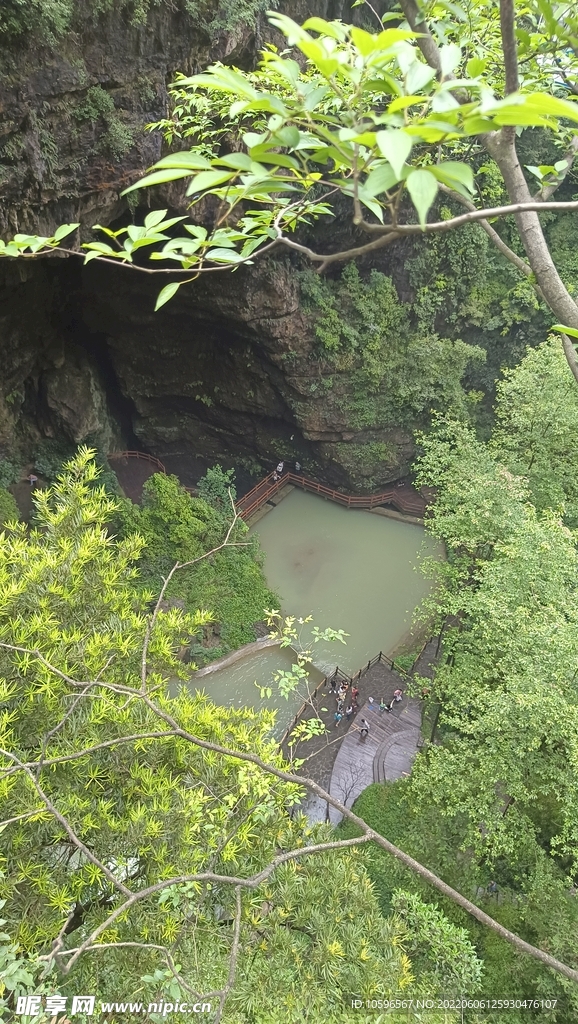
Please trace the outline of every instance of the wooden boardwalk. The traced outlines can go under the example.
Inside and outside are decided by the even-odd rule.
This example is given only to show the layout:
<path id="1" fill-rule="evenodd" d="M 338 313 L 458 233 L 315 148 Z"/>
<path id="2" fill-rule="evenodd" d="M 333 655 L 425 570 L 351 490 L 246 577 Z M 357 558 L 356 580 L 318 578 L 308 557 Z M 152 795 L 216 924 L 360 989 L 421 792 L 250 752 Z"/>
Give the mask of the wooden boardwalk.
<path id="1" fill-rule="evenodd" d="M 289 484 L 323 497 L 347 508 L 372 509 L 385 505 L 391 505 L 400 513 L 423 519 L 426 507 L 426 501 L 423 495 L 407 483 L 400 487 L 395 486 L 377 495 L 356 496 L 348 495 L 312 480 L 302 475 L 291 472 L 285 472 L 276 479 L 276 473 L 269 474 L 237 502 L 237 509 L 242 519 L 247 519 L 277 494 L 279 490 Z"/>
<path id="2" fill-rule="evenodd" d="M 276 471 L 271 473 L 237 501 L 236 508 L 241 518 L 247 520 L 289 484 L 331 500 L 347 508 L 374 509 L 386 505 L 393 506 L 400 514 L 422 519 L 425 513 L 427 498 L 407 482 L 376 495 L 351 496 L 328 487 L 304 476 L 288 471 L 277 477 Z M 135 450 L 111 452 L 108 457 L 119 477 L 126 477 L 125 483 L 131 493 L 123 489 L 132 500 L 139 501 L 142 494 L 142 487 L 147 477 L 157 472 L 166 474 L 166 466 L 153 455 Z M 196 494 L 196 488 L 184 487 L 189 493 Z M 124 472 L 130 466 L 132 474 Z M 139 468 L 140 472 L 135 472 L 135 466 Z"/>
<path id="3" fill-rule="evenodd" d="M 329 788 L 330 793 L 349 807 L 365 788 L 375 782 L 392 781 L 409 774 L 421 740 L 421 700 L 404 696 L 391 712 L 379 712 L 379 701 L 383 697 L 387 703 L 391 698 L 395 689 L 404 687 L 404 682 L 398 674 L 387 665 L 379 662 L 369 669 L 365 676 L 366 691 L 369 683 L 373 690 L 374 703 L 365 702 L 347 731 L 337 753 L 333 766 Z M 329 819 L 332 824 L 338 824 L 342 814 L 329 807 Z M 360 731 L 362 718 L 366 718 L 370 726 L 369 734 L 363 738 Z"/>

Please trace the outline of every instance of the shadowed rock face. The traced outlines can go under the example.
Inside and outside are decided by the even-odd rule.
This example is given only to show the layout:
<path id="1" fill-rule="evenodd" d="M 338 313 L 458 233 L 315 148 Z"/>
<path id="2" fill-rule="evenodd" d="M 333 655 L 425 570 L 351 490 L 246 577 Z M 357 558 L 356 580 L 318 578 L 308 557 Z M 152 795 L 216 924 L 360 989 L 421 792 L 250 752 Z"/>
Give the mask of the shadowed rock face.
<path id="1" fill-rule="evenodd" d="M 153 311 L 158 282 L 141 273 L 92 263 L 84 269 L 78 260 L 53 260 L 0 267 L 1 334 L 0 347 L 3 363 L 4 400 L 0 402 L 0 447 L 6 452 L 18 446 L 25 455 L 40 436 L 65 437 L 76 442 L 97 436 L 103 448 L 139 447 L 155 454 L 191 484 L 207 466 L 217 461 L 258 475 L 282 458 L 289 462 L 298 459 L 308 472 L 347 490 L 372 489 L 405 472 L 411 453 L 411 438 L 398 429 L 354 430 L 347 417 L 348 373 L 329 372 L 317 356 L 313 323 L 300 307 L 296 273 L 288 262 L 263 261 L 233 274 L 211 275 L 183 288 L 158 314 Z M 392 458 L 378 467 L 362 464 L 358 458 L 359 446 L 377 441 L 385 444 Z"/>
<path id="2" fill-rule="evenodd" d="M 345 412 L 348 375 L 331 372 L 316 358 L 313 326 L 299 307 L 295 268 L 286 262 L 259 262 L 234 274 L 212 275 L 184 289 L 156 315 L 153 310 L 158 283 L 139 273 L 92 264 L 83 270 L 77 259 L 0 264 L 0 454 L 18 451 L 25 459 L 40 437 L 64 437 L 75 442 L 98 437 L 103 448 L 142 447 L 156 454 L 191 483 L 210 463 L 236 464 L 255 474 L 283 459 L 297 459 L 311 473 L 348 490 L 370 489 L 395 477 L 407 467 L 412 445 L 402 430 L 353 430 Z M 108 224 L 127 212 L 120 192 L 160 156 L 160 135 L 142 132 L 143 124 L 161 119 L 168 111 L 167 87 L 177 69 L 191 74 L 216 59 L 251 67 L 259 47 L 274 34 L 263 18 L 255 28 L 243 25 L 212 40 L 174 5 L 163 3 L 153 9 L 145 27 L 113 11 L 62 40 L 56 48 L 32 46 L 4 50 L 0 60 L 0 233 L 6 237 L 18 231 L 50 234 L 61 222 L 80 221 L 82 238 L 94 223 Z M 298 21 L 308 16 L 350 17 L 349 0 L 287 0 L 279 6 Z M 378 441 L 392 454 L 377 468 L 358 462 L 357 446 Z M 319 244 L 347 244 L 349 230 L 338 219 L 319 233 Z M 178 192 L 167 194 L 166 204 L 178 205 Z M 94 115 L 94 103 L 104 103 L 103 113 Z M 165 205 L 156 195 L 152 205 Z"/>

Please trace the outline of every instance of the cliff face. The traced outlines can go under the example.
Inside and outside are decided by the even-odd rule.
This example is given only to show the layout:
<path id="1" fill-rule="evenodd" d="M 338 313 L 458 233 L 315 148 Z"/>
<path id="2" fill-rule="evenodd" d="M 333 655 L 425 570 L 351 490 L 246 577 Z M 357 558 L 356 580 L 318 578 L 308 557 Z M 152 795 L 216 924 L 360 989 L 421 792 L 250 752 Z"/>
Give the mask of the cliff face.
<path id="1" fill-rule="evenodd" d="M 18 449 L 24 458 L 38 438 L 63 436 L 76 442 L 98 435 L 103 448 L 140 444 L 189 477 L 210 462 L 236 463 L 256 473 L 281 458 L 294 458 L 336 485 L 357 489 L 390 480 L 406 468 L 411 449 L 410 437 L 396 430 L 366 432 L 352 429 L 343 410 L 348 375 L 335 375 L 329 388 L 316 357 L 313 325 L 301 311 L 294 269 L 284 262 L 257 263 L 232 275 L 213 275 L 185 289 L 157 315 L 152 312 L 158 285 L 140 273 L 57 258 L 44 261 L 0 264 L 0 350 L 4 368 L 0 401 L 0 454 Z M 215 59 L 249 66 L 270 31 L 263 18 L 255 27 L 241 25 L 212 39 L 168 3 L 152 9 L 145 27 L 113 12 L 43 51 L 32 45 L 5 51 L 0 69 L 0 113 L 3 117 L 0 153 L 0 233 L 51 233 L 60 222 L 80 221 L 84 235 L 94 223 L 108 224 L 127 211 L 119 193 L 160 155 L 160 134 L 143 133 L 143 125 L 167 115 L 167 87 L 177 69 L 191 74 Z M 298 20 L 312 14 L 349 17 L 347 0 L 291 0 L 283 8 Z M 377 468 L 357 457 L 361 447 L 377 443 L 386 454 Z"/>

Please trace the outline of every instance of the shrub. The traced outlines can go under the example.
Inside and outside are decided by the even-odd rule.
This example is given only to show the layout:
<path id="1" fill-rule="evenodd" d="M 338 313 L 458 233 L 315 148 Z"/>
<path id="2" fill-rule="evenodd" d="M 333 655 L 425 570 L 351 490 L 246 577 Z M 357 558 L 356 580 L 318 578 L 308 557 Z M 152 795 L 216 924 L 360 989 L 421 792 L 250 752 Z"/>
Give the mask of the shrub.
<path id="1" fill-rule="evenodd" d="M 5 523 L 17 520 L 20 518 L 19 510 L 15 500 L 11 493 L 3 488 L 0 488 L 0 526 L 3 526 Z"/>
<path id="2" fill-rule="evenodd" d="M 19 470 L 17 464 L 9 459 L 0 458 L 0 488 L 6 488 L 19 479 Z"/>

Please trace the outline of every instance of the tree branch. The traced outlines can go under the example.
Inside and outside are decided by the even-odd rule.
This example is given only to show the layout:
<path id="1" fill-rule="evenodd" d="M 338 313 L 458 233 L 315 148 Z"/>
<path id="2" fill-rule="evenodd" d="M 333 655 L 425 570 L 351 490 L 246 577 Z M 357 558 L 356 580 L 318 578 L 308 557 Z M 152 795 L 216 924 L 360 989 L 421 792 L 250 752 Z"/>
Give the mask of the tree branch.
<path id="1" fill-rule="evenodd" d="M 519 82 L 517 52 L 517 46 L 515 36 L 515 13 L 513 0 L 500 0 L 500 20 L 502 43 L 502 50 L 504 58 L 505 72 L 505 95 L 516 92 L 519 87 Z"/>
<path id="2" fill-rule="evenodd" d="M 529 200 L 496 207 L 475 210 L 467 214 L 459 215 L 444 221 L 426 223 L 423 227 L 418 224 L 396 224 L 394 231 L 400 236 L 434 233 L 450 231 L 464 224 L 490 218 L 501 217 L 529 212 L 542 212 L 546 210 L 578 211 L 578 201 L 543 202 L 537 198 Z M 367 232 L 373 234 L 381 234 L 392 230 L 392 226 L 372 223 L 364 221 L 360 225 Z M 343 254 L 341 258 L 346 258 L 347 254 Z"/>
<path id="3" fill-rule="evenodd" d="M 165 879 L 140 891 L 132 893 L 128 899 L 112 911 L 106 920 L 99 925 L 75 951 L 62 973 L 68 973 L 76 961 L 113 922 L 138 902 L 167 888 L 192 882 L 213 882 L 217 884 L 230 885 L 251 890 L 258 889 L 281 864 L 304 856 L 357 846 L 374 838 L 370 835 L 363 835 L 356 838 L 306 846 L 278 855 L 261 871 L 246 878 L 218 874 L 213 872 L 204 872 Z M 215 744 L 215 751 L 221 752 Z"/>
<path id="4" fill-rule="evenodd" d="M 400 0 L 400 6 L 405 17 L 412 30 L 420 34 L 416 41 L 428 65 L 434 69 L 441 75 L 441 60 L 438 46 L 433 37 L 426 22 L 423 14 L 415 0 Z"/>
<path id="5" fill-rule="evenodd" d="M 355 839 L 304 847 L 275 857 L 264 869 L 249 878 L 217 875 L 209 872 L 163 880 L 143 890 L 129 894 L 126 900 L 109 915 L 78 948 L 65 969 L 66 974 L 88 947 L 121 915 L 137 902 L 167 887 L 193 881 L 210 881 L 252 889 L 257 888 L 283 863 L 301 856 L 355 845 L 371 840 L 483 924 L 491 929 L 520 951 L 529 955 L 573 981 L 578 982 L 578 972 L 544 951 L 530 944 L 495 920 L 419 862 L 407 854 L 366 824 L 366 822 L 311 779 L 304 778 L 264 761 L 259 755 L 246 751 L 235 750 L 196 736 L 181 727 L 171 715 L 156 705 L 148 695 L 129 687 L 102 683 L 104 687 L 115 693 L 130 695 L 140 699 L 155 715 L 169 725 L 175 734 L 195 746 L 232 759 L 253 764 L 266 773 L 286 782 L 309 790 L 338 811 L 361 830 L 361 836 Z M 24 768 L 38 789 L 31 771 Z M 94 863 L 95 858 L 87 851 Z M 13 755 L 6 755 L 15 760 Z"/>
<path id="6" fill-rule="evenodd" d="M 566 167 L 558 173 L 557 181 L 547 186 L 540 190 L 536 197 L 546 201 L 551 197 L 564 181 L 572 167 L 578 151 L 578 133 L 571 139 L 569 150 L 564 159 L 566 163 Z"/>
<path id="7" fill-rule="evenodd" d="M 540 299 L 545 302 L 543 293 L 534 279 L 533 271 L 528 263 L 508 246 L 486 219 L 478 221 L 480 226 L 492 241 L 495 247 L 525 276 L 530 279 L 533 287 Z M 454 192 L 444 184 L 440 184 L 439 189 L 446 193 L 463 206 L 471 211 L 477 210 L 475 206 L 469 199 Z"/>
<path id="8" fill-rule="evenodd" d="M 103 873 L 113 886 L 126 896 L 131 896 L 131 891 L 110 871 L 108 867 L 99 860 L 79 838 L 73 830 L 66 819 L 60 813 L 41 787 L 32 771 L 28 768 L 12 753 L 0 748 L 0 753 L 20 766 L 30 780 L 46 807 L 58 821 L 66 832 L 74 846 Z"/>
<path id="9" fill-rule="evenodd" d="M 279 242 L 286 247 L 301 253 L 306 256 L 313 262 L 318 262 L 324 266 L 336 262 L 352 259 L 358 256 L 362 256 L 377 249 L 385 247 L 395 241 L 399 236 L 398 230 L 390 227 L 383 229 L 386 233 L 376 241 L 347 250 L 329 254 L 318 254 L 308 247 L 296 242 L 286 236 L 280 235 Z M 361 221 L 362 226 L 365 227 L 365 222 Z"/>

